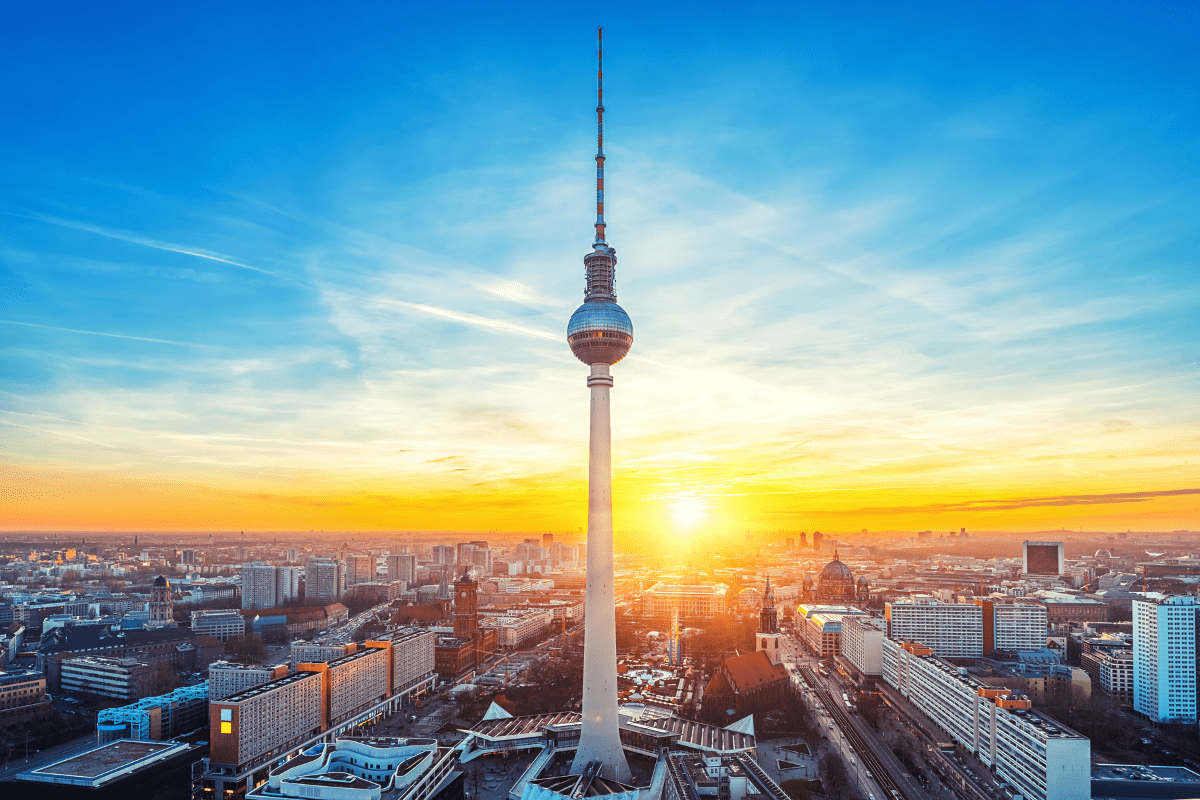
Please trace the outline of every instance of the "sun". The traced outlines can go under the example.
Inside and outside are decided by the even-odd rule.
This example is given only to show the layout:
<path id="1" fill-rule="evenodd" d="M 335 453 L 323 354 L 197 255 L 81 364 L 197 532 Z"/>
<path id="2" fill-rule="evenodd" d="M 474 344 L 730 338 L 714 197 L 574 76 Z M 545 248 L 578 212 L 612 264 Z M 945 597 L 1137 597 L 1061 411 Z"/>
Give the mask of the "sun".
<path id="1" fill-rule="evenodd" d="M 702 499 L 693 495 L 679 496 L 671 506 L 675 519 L 685 527 L 690 527 L 699 521 L 704 515 L 706 505 Z"/>

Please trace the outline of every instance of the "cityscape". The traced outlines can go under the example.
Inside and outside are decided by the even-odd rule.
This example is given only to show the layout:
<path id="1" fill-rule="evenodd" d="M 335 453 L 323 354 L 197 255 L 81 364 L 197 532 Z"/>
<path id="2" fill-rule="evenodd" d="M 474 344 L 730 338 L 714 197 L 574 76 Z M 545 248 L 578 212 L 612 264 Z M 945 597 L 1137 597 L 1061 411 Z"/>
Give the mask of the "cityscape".
<path id="1" fill-rule="evenodd" d="M 1200 489 L 1196 484 L 1196 176 L 1176 164 L 1194 141 L 1194 9 L 1099 10 L 1085 21 L 1065 5 L 1005 10 L 814 6 L 609 8 L 606 27 L 567 9 L 296 6 L 22 9 L 6 37 L 15 123 L 3 135 L 12 194 L 0 263 L 0 420 L 7 438 L 0 478 L 0 789 L 8 797 L 290 800 L 1089 800 L 1200 797 Z"/>

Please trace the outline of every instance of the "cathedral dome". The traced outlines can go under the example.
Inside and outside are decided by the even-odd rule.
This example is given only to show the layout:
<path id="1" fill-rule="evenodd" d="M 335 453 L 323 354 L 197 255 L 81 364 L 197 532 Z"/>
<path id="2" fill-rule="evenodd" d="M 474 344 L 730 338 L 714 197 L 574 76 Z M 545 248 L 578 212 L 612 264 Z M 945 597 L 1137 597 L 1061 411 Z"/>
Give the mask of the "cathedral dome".
<path id="1" fill-rule="evenodd" d="M 154 580 L 153 585 L 155 587 L 165 587 L 169 584 L 166 579 L 163 575 L 160 575 Z"/>
<path id="2" fill-rule="evenodd" d="M 853 581 L 853 577 L 849 568 L 842 562 L 836 558 L 825 566 L 821 574 L 821 580 Z"/>

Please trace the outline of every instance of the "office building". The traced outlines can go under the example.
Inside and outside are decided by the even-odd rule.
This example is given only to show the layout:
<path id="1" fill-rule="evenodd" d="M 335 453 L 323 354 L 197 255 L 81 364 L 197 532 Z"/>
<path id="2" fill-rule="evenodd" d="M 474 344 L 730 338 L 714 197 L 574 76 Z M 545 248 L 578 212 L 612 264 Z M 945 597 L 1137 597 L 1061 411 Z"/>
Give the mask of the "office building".
<path id="1" fill-rule="evenodd" d="M 16 670 L 8 671 L 0 670 L 0 712 L 11 712 L 11 710 L 35 705 L 43 702 L 46 689 L 46 679 L 44 675 L 32 670 Z"/>
<path id="2" fill-rule="evenodd" d="M 919 642 L 928 647 L 940 658 L 977 658 L 983 655 L 983 608 L 974 604 L 952 604 L 923 599 L 919 600 L 898 600 L 887 603 L 885 609 L 888 637 L 893 640 Z"/>
<path id="3" fill-rule="evenodd" d="M 1133 601 L 1133 657 L 1134 709 L 1155 722 L 1195 724 L 1197 720 L 1197 619 L 1200 609 L 1195 596 L 1158 596 Z"/>
<path id="4" fill-rule="evenodd" d="M 219 699 L 234 695 L 285 676 L 289 673 L 288 664 L 272 665 L 249 665 L 221 661 L 210 664 L 208 683 L 209 696 L 213 699 Z"/>
<path id="5" fill-rule="evenodd" d="M 541 635 L 550 627 L 553 617 L 552 611 L 544 609 L 523 609 L 497 616 L 490 616 L 479 619 L 480 628 L 495 630 L 498 646 L 505 649 L 514 649 Z"/>
<path id="6" fill-rule="evenodd" d="M 81 656 L 63 660 L 61 665 L 60 686 L 65 691 L 129 701 L 140 698 L 150 669 L 148 663 L 131 658 L 108 658 L 92 656 Z"/>
<path id="7" fill-rule="evenodd" d="M 452 565 L 456 563 L 456 547 L 448 545 L 438 545 L 433 547 L 431 552 L 432 558 L 432 562 L 437 565 Z"/>
<path id="8" fill-rule="evenodd" d="M 1064 542 L 1034 541 L 1024 541 L 1022 547 L 1023 572 L 1032 575 L 1061 575 L 1065 572 Z"/>
<path id="9" fill-rule="evenodd" d="M 985 685 L 969 677 L 965 671 L 935 657 L 930 649 L 919 644 L 886 639 L 882 648 L 882 678 L 956 741 L 1028 800 L 1085 800 L 1090 797 L 1090 740 L 1031 709 L 1031 701 L 1005 687 Z"/>
<path id="10" fill-rule="evenodd" d="M 840 644 L 841 655 L 864 677 L 879 677 L 882 669 L 882 644 L 886 634 L 886 624 L 884 620 L 864 615 L 847 615 L 842 617 Z"/>
<path id="11" fill-rule="evenodd" d="M 244 636 L 246 631 L 245 619 L 239 611 L 228 609 L 217 609 L 213 610 L 192 611 L 191 628 L 193 633 L 197 635 L 209 635 L 225 643 L 231 636 Z"/>
<path id="12" fill-rule="evenodd" d="M 672 619 L 676 614 L 679 619 L 709 619 L 726 614 L 727 588 L 726 584 L 702 582 L 688 583 L 660 583 L 655 584 L 643 593 L 641 599 L 641 611 L 644 616 Z"/>
<path id="13" fill-rule="evenodd" d="M 285 557 L 286 563 L 295 564 L 299 562 L 299 550 L 296 548 L 287 548 L 285 551 Z"/>
<path id="14" fill-rule="evenodd" d="M 337 603 L 345 592 L 345 569 L 343 563 L 335 559 L 323 558 L 311 558 L 306 562 L 305 570 L 306 602 Z"/>
<path id="15" fill-rule="evenodd" d="M 242 592 L 242 609 L 271 609 L 276 607 L 276 567 L 259 561 L 243 565 L 241 570 Z"/>

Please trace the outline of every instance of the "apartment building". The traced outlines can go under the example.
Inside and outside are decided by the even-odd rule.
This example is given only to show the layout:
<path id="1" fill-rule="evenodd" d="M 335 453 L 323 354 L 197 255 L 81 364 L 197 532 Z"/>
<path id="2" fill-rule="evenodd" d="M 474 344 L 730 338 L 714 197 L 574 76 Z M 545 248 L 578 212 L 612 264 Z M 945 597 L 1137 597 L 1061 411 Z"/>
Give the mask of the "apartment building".
<path id="1" fill-rule="evenodd" d="M 372 555 L 352 554 L 347 557 L 346 566 L 346 583 L 347 587 L 352 585 L 371 582 L 375 580 L 375 560 Z"/>
<path id="2" fill-rule="evenodd" d="M 431 689 L 436 680 L 435 663 L 435 647 L 437 640 L 437 634 L 429 629 L 410 628 L 374 638 L 371 643 L 390 642 L 391 646 L 392 662 L 391 674 L 393 695 L 400 696 L 406 700 Z"/>
<path id="3" fill-rule="evenodd" d="M 210 702 L 210 762 L 227 768 L 233 774 L 242 773 L 255 764 L 268 762 L 271 756 L 282 753 L 320 733 L 325 728 L 323 676 L 316 672 L 298 672 L 237 694 Z"/>
<path id="4" fill-rule="evenodd" d="M 345 569 L 343 563 L 335 559 L 323 558 L 312 558 L 307 561 L 305 568 L 306 596 L 306 601 L 318 601 L 324 603 L 336 603 L 344 594 L 346 582 Z"/>
<path id="5" fill-rule="evenodd" d="M 994 650 L 1017 652 L 1024 652 L 1044 649 L 1047 644 L 1047 611 L 1045 606 L 1033 603 L 992 603 L 990 618 L 985 609 L 985 630 L 984 652 L 990 652 Z M 992 646 L 988 649 L 989 632 Z"/>
<path id="6" fill-rule="evenodd" d="M 274 665 L 248 665 L 220 661 L 210 665 L 208 678 L 209 696 L 214 699 L 219 699 L 243 692 L 287 675 L 289 671 L 288 664 Z"/>
<path id="7" fill-rule="evenodd" d="M 1133 655 L 1134 709 L 1152 720 L 1162 723 L 1183 723 L 1194 724 L 1197 720 L 1197 623 L 1200 607 L 1195 596 L 1168 596 L 1159 595 L 1133 601 Z"/>
<path id="8" fill-rule="evenodd" d="M 297 662 L 297 672 L 312 672 L 322 675 L 327 724 L 335 726 L 361 712 L 381 702 L 391 694 L 390 683 L 391 656 L 387 644 L 377 647 L 368 646 L 358 651 L 327 662 Z"/>
<path id="9" fill-rule="evenodd" d="M 261 562 L 251 562 L 243 565 L 241 569 L 242 599 L 241 608 L 246 609 L 270 609 L 276 607 L 276 568 L 272 565 Z"/>
<path id="10" fill-rule="evenodd" d="M 1133 652 L 1130 641 L 1118 637 L 1101 636 L 1083 638 L 1080 667 L 1090 675 L 1094 689 L 1098 688 L 1123 703 L 1132 703 L 1134 690 L 1133 675 Z"/>
<path id="11" fill-rule="evenodd" d="M 338 644 L 325 644 L 297 643 L 292 645 L 291 652 L 292 659 L 294 663 L 308 662 L 313 663 L 323 663 L 331 661 L 357 651 L 356 643 Z"/>
<path id="12" fill-rule="evenodd" d="M 387 565 L 387 577 L 389 581 L 403 581 L 408 587 L 416 583 L 417 559 L 415 555 L 406 553 L 388 554 L 386 561 Z"/>
<path id="13" fill-rule="evenodd" d="M 842 618 L 840 644 L 841 655 L 862 675 L 868 677 L 879 677 L 882 671 L 882 644 L 886 634 L 886 624 L 884 620 L 863 615 L 847 615 Z"/>
<path id="14" fill-rule="evenodd" d="M 300 582 L 304 575 L 304 568 L 297 566 L 279 566 L 275 568 L 276 584 L 276 607 L 283 606 L 298 601 Z"/>
<path id="15" fill-rule="evenodd" d="M 893 601 L 886 604 L 885 611 L 888 638 L 903 641 L 921 642 L 940 658 L 977 658 L 983 655 L 984 649 L 983 607 L 975 604 L 952 604 L 923 599 Z"/>
<path id="16" fill-rule="evenodd" d="M 882 648 L 882 678 L 961 745 L 1029 800 L 1087 800 L 1090 796 L 1090 740 L 1031 709 L 1030 700 L 1003 687 L 989 686 L 970 678 L 964 670 L 935 657 L 931 649 L 919 644 L 886 639 Z"/>

